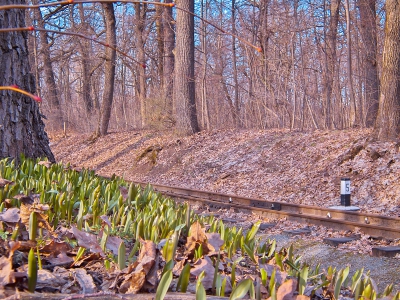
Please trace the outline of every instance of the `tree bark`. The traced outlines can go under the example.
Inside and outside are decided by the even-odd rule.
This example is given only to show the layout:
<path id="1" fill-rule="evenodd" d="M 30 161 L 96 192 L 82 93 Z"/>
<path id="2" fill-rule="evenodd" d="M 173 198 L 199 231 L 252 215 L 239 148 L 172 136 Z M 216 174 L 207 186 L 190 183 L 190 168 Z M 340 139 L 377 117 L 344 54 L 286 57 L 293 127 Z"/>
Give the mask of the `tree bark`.
<path id="1" fill-rule="evenodd" d="M 61 129 L 62 127 L 63 116 L 62 112 L 59 98 L 57 90 L 57 86 L 55 80 L 50 53 L 50 45 L 48 41 L 48 34 L 44 31 L 39 31 L 40 45 L 40 52 L 42 56 L 43 67 L 44 75 L 44 80 L 46 88 L 46 100 L 48 103 L 49 110 L 52 123 L 56 129 Z M 35 18 L 38 23 L 39 28 L 44 28 L 45 23 L 40 9 L 35 9 L 34 14 Z M 31 1 L 34 4 L 39 4 L 38 0 Z"/>
<path id="2" fill-rule="evenodd" d="M 379 140 L 395 140 L 399 138 L 400 130 L 400 0 L 386 0 L 386 7 L 385 36 L 382 65 L 381 86 L 377 121 L 375 125 L 374 133 Z"/>
<path id="3" fill-rule="evenodd" d="M 40 113 L 38 104 L 30 98 L 24 95 L 8 90 L 2 90 L 0 93 L 1 104 L 0 109 L 0 158 L 11 157 L 18 161 L 21 154 L 31 158 L 46 157 L 51 161 L 55 163 L 55 159 L 50 149 L 47 135 L 44 129 L 44 124 Z M 16 85 L 20 88 L 29 92 L 35 92 L 35 84 L 34 77 L 30 72 L 27 47 L 27 33 L 19 31 L 0 33 L 0 79 L 0 86 Z M 0 11 L 0 28 L 8 28 L 25 27 L 25 11 L 14 9 Z M 8 0 L 1 3 L 4 4 L 25 4 L 24 0 L 19 1 Z"/>
<path id="4" fill-rule="evenodd" d="M 101 108 L 100 112 L 99 127 L 98 125 L 97 135 L 102 136 L 107 134 L 111 113 L 113 100 L 114 88 L 115 74 L 116 52 L 115 48 L 116 46 L 116 30 L 114 8 L 112 3 L 102 3 L 103 8 L 105 17 L 106 37 L 106 43 L 113 48 L 107 47 L 106 46 L 105 53 L 106 60 L 105 65 L 105 83 Z"/>
<path id="5" fill-rule="evenodd" d="M 377 59 L 377 43 L 376 20 L 376 0 L 358 0 L 358 3 L 360 15 L 362 41 L 364 46 L 363 54 L 364 72 L 365 96 L 366 112 L 365 123 L 366 127 L 372 127 L 375 123 L 378 111 L 379 95 L 379 81 Z"/>
<path id="6" fill-rule="evenodd" d="M 90 71 L 91 67 L 90 62 L 90 55 L 89 57 L 90 49 L 90 41 L 85 39 L 79 39 L 78 43 L 80 51 L 81 59 L 82 74 L 81 81 L 82 79 L 81 91 L 86 111 L 88 114 L 92 113 L 94 107 L 94 103 L 91 94 L 91 90 Z M 80 19 L 80 25 L 84 28 L 83 34 L 89 34 L 89 29 L 86 20 L 85 13 L 85 9 L 82 3 L 78 4 Z"/>
<path id="7" fill-rule="evenodd" d="M 163 77 L 164 75 L 163 84 L 163 94 L 165 98 L 166 102 L 166 107 L 165 109 L 168 115 L 172 117 L 173 111 L 173 79 L 175 58 L 173 52 L 175 45 L 175 40 L 174 21 L 171 7 L 164 7 L 163 16 L 164 44 Z M 172 0 L 165 0 L 164 3 L 172 3 Z"/>
<path id="8" fill-rule="evenodd" d="M 332 96 L 333 82 L 337 57 L 336 54 L 336 47 L 337 31 L 339 16 L 339 10 L 340 0 L 331 0 L 330 11 L 330 19 L 329 24 L 328 31 L 326 35 L 326 40 L 325 55 L 326 55 L 324 75 L 324 95 L 326 108 L 325 109 L 325 124 L 326 128 L 331 129 L 333 128 L 332 107 Z"/>
<path id="9" fill-rule="evenodd" d="M 174 94 L 174 100 L 176 104 L 177 128 L 178 133 L 183 134 L 192 134 L 200 131 L 198 124 L 195 97 L 194 58 L 194 16 L 188 12 L 194 13 L 194 0 L 177 0 L 177 7 L 182 9 L 177 9 L 176 24 L 176 44 L 175 67 Z"/>
<path id="10" fill-rule="evenodd" d="M 146 100 L 146 75 L 145 71 L 146 65 L 145 57 L 144 40 L 143 36 L 144 26 L 146 15 L 146 4 L 140 3 L 135 3 L 135 21 L 136 19 L 135 29 L 137 53 L 137 59 L 139 63 L 137 66 L 138 78 L 138 83 L 137 88 L 138 96 L 140 104 L 141 120 L 141 126 L 143 129 L 146 125 L 146 117 L 147 115 L 145 98 Z"/>

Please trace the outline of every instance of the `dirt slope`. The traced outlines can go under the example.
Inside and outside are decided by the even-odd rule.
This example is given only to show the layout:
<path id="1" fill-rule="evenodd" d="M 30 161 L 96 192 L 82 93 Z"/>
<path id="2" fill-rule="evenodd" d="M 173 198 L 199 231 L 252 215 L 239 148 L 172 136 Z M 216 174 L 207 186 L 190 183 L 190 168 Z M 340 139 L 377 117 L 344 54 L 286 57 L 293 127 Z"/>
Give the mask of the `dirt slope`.
<path id="1" fill-rule="evenodd" d="M 94 141 L 89 139 L 89 135 L 79 135 L 62 138 L 53 137 L 51 147 L 57 160 L 65 163 L 69 162 L 74 166 L 94 169 L 98 174 L 110 176 L 115 174 L 130 180 L 186 187 L 260 198 L 327 207 L 340 204 L 340 177 L 350 177 L 352 188 L 352 205 L 357 205 L 364 211 L 390 215 L 400 215 L 400 153 L 398 144 L 372 141 L 369 130 L 317 131 L 311 133 L 283 130 L 268 130 L 262 131 L 246 130 L 204 132 L 188 137 L 178 138 L 169 133 L 161 132 L 139 131 L 113 133 Z"/>

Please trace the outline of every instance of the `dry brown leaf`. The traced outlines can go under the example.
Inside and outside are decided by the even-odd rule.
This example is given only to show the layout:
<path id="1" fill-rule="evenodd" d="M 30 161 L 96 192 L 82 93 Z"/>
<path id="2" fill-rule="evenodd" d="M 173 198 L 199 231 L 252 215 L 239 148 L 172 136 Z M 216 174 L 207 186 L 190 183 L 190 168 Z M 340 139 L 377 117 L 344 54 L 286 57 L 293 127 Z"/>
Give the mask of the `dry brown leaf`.
<path id="1" fill-rule="evenodd" d="M 121 186 L 119 186 L 119 188 L 120 192 L 123 197 L 123 198 L 125 202 L 128 196 L 129 191 L 127 187 Z"/>
<path id="2" fill-rule="evenodd" d="M 71 226 L 72 231 L 74 235 L 78 242 L 78 245 L 85 248 L 91 250 L 89 251 L 96 253 L 100 253 L 104 257 L 104 253 L 99 244 L 96 235 L 86 232 L 82 231 L 78 229 L 74 226 Z"/>
<path id="3" fill-rule="evenodd" d="M 213 251 L 218 251 L 220 248 L 224 243 L 224 242 L 221 238 L 220 234 L 218 233 L 206 233 L 207 240 L 208 244 L 212 246 L 213 249 L 209 249 Z M 209 248 L 211 248 L 210 246 Z"/>
<path id="4" fill-rule="evenodd" d="M 197 220 L 190 228 L 190 235 L 188 236 L 187 241 L 185 245 L 185 254 L 189 257 L 193 257 L 195 250 L 200 246 L 198 245 L 202 245 L 204 255 L 208 254 L 210 252 L 209 245 L 207 242 L 207 237 L 205 233 L 205 229 L 201 227 L 200 223 Z"/>
<path id="5" fill-rule="evenodd" d="M 100 219 L 102 219 L 102 221 L 106 224 L 111 227 L 112 226 L 110 221 L 107 215 L 104 215 L 100 216 Z"/>
<path id="6" fill-rule="evenodd" d="M 37 214 L 37 222 L 38 228 L 43 228 L 47 230 L 51 233 L 55 232 L 54 231 L 52 227 L 50 225 L 47 220 L 48 216 L 45 212 L 50 209 L 49 205 L 45 204 L 38 203 L 35 199 L 32 204 L 21 203 L 20 209 L 20 213 L 21 221 L 26 227 L 28 231 L 29 229 L 29 219 L 32 212 L 36 212 Z"/>
<path id="7" fill-rule="evenodd" d="M 130 286 L 127 292 L 128 293 L 135 294 L 140 291 L 140 290 L 143 286 L 145 282 L 145 273 L 142 271 L 141 271 L 137 273 L 134 273 L 130 281 Z"/>
<path id="8" fill-rule="evenodd" d="M 49 288 L 56 290 L 61 290 L 61 286 L 63 286 L 67 281 L 60 276 L 56 276 L 51 272 L 47 270 L 43 269 L 39 269 L 41 270 L 38 270 L 37 282 L 36 289 L 40 290 L 43 289 L 49 290 Z"/>
<path id="9" fill-rule="evenodd" d="M 99 253 L 91 253 L 88 255 L 83 257 L 77 261 L 74 261 L 71 265 L 70 267 L 78 267 L 84 264 L 87 264 L 88 262 L 95 261 L 102 259 L 102 255 Z"/>
<path id="10" fill-rule="evenodd" d="M 297 280 L 293 279 L 291 279 L 285 282 L 278 288 L 276 296 L 277 296 L 277 300 L 295 300 L 296 298 L 297 297 L 293 294 L 296 292 L 297 284 Z"/>
<path id="11" fill-rule="evenodd" d="M 143 241 L 142 239 L 141 242 L 143 246 L 139 254 L 138 260 L 139 264 L 136 269 L 143 268 L 145 274 L 149 274 L 148 273 L 153 266 L 155 262 L 157 254 L 156 249 L 156 244 L 149 240 Z"/>
<path id="12" fill-rule="evenodd" d="M 49 161 L 41 161 L 37 163 L 40 165 L 42 165 L 48 167 L 46 168 L 51 168 L 49 167 L 53 164 Z"/>
<path id="13" fill-rule="evenodd" d="M 81 294 L 88 294 L 95 293 L 97 289 L 96 290 L 96 285 L 94 284 L 93 279 L 91 275 L 87 274 L 86 270 L 81 268 L 77 268 L 79 269 L 72 269 L 71 271 L 74 275 L 80 286 L 82 290 Z"/>
<path id="14" fill-rule="evenodd" d="M 175 264 L 172 271 L 175 276 L 179 276 L 181 273 L 185 265 L 186 261 L 186 260 L 182 259 L 184 260 L 181 260 L 175 263 Z"/>
<path id="15" fill-rule="evenodd" d="M 199 276 L 201 272 L 205 271 L 205 276 L 202 282 L 204 287 L 206 290 L 212 288 L 213 281 L 214 277 L 214 273 L 215 269 L 211 260 L 208 256 L 205 256 L 204 259 L 200 259 L 195 263 L 193 268 L 190 270 L 190 274 L 194 275 L 195 276 Z"/>
<path id="16" fill-rule="evenodd" d="M 19 209 L 17 208 L 10 208 L 5 211 L 6 212 L 0 213 L 0 221 L 12 223 L 16 223 L 20 220 Z"/>
<path id="17" fill-rule="evenodd" d="M 124 281 L 123 282 L 120 286 L 119 291 L 121 293 L 130 293 L 134 294 L 140 291 L 144 284 L 146 275 L 144 271 L 143 270 L 141 271 L 130 274 L 126 276 Z"/>
<path id="18" fill-rule="evenodd" d="M 13 275 L 12 263 L 12 259 L 2 256 L 1 258 L 0 256 L 0 286 L 4 286 L 15 282 L 15 279 Z"/>
<path id="19" fill-rule="evenodd" d="M 45 260 L 49 262 L 51 265 L 55 265 L 59 266 L 63 265 L 63 266 L 67 265 L 71 265 L 74 261 L 73 259 L 64 252 L 60 252 L 57 256 L 51 256 L 46 258 Z"/>
<path id="20" fill-rule="evenodd" d="M 107 239 L 106 246 L 107 249 L 111 251 L 114 255 L 118 255 L 118 250 L 120 245 L 123 241 L 121 238 L 113 236 L 109 236 Z M 99 235 L 100 240 L 101 238 L 103 233 L 101 232 Z"/>
<path id="21" fill-rule="evenodd" d="M 202 243 L 206 241 L 207 239 L 207 237 L 205 233 L 205 229 L 201 227 L 201 224 L 197 221 L 191 225 L 190 230 L 190 237 L 191 237 L 196 241 Z"/>
<path id="22" fill-rule="evenodd" d="M 45 246 L 42 248 L 40 250 L 41 253 L 51 253 L 54 255 L 56 255 L 60 253 L 64 253 L 72 250 L 72 248 L 69 243 L 63 242 L 65 241 L 60 242 L 53 240 L 49 240 L 51 241 L 47 241 Z"/>
<path id="23" fill-rule="evenodd" d="M 12 185 L 15 183 L 12 181 L 10 181 L 6 179 L 0 177 L 0 188 L 3 188 L 7 185 Z"/>

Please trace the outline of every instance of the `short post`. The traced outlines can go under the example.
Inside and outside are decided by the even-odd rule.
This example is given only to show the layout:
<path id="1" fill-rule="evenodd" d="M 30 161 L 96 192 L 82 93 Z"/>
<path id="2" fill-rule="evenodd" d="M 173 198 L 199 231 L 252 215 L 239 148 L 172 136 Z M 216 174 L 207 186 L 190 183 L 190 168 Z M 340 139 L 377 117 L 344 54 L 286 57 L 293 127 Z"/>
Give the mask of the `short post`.
<path id="1" fill-rule="evenodd" d="M 350 189 L 350 178 L 341 178 L 341 205 L 344 206 L 350 206 L 350 198 L 351 194 Z"/>

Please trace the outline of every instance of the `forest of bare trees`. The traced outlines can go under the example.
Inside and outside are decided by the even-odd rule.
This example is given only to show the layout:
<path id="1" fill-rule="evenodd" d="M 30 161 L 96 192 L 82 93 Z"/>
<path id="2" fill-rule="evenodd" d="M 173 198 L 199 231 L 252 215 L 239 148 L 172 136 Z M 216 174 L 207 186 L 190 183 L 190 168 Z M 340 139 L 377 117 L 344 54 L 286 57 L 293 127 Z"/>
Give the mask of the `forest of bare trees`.
<path id="1" fill-rule="evenodd" d="M 32 73 L 36 76 L 36 91 L 44 100 L 40 108 L 46 117 L 47 130 L 59 130 L 64 127 L 75 132 L 96 132 L 101 136 L 112 130 L 126 130 L 146 128 L 166 129 L 175 128 L 189 134 L 204 129 L 242 128 L 339 129 L 358 127 L 373 127 L 378 114 L 379 97 L 381 88 L 380 78 L 387 73 L 382 72 L 384 52 L 386 15 L 395 20 L 400 5 L 398 0 L 336 0 L 295 0 L 291 1 L 261 0 L 197 0 L 177 0 L 174 8 L 168 5 L 169 0 L 162 3 L 97 3 L 93 2 L 43 7 L 26 11 L 26 23 L 34 25 L 37 30 L 30 32 L 28 43 Z M 398 72 L 388 74 L 398 84 Z M 32 0 L 32 4 L 49 3 L 42 0 Z M 393 36 L 394 44 L 398 43 L 398 33 Z M 394 16 L 385 13 L 390 6 Z M 398 89 L 391 93 L 396 97 L 400 93 Z"/>

